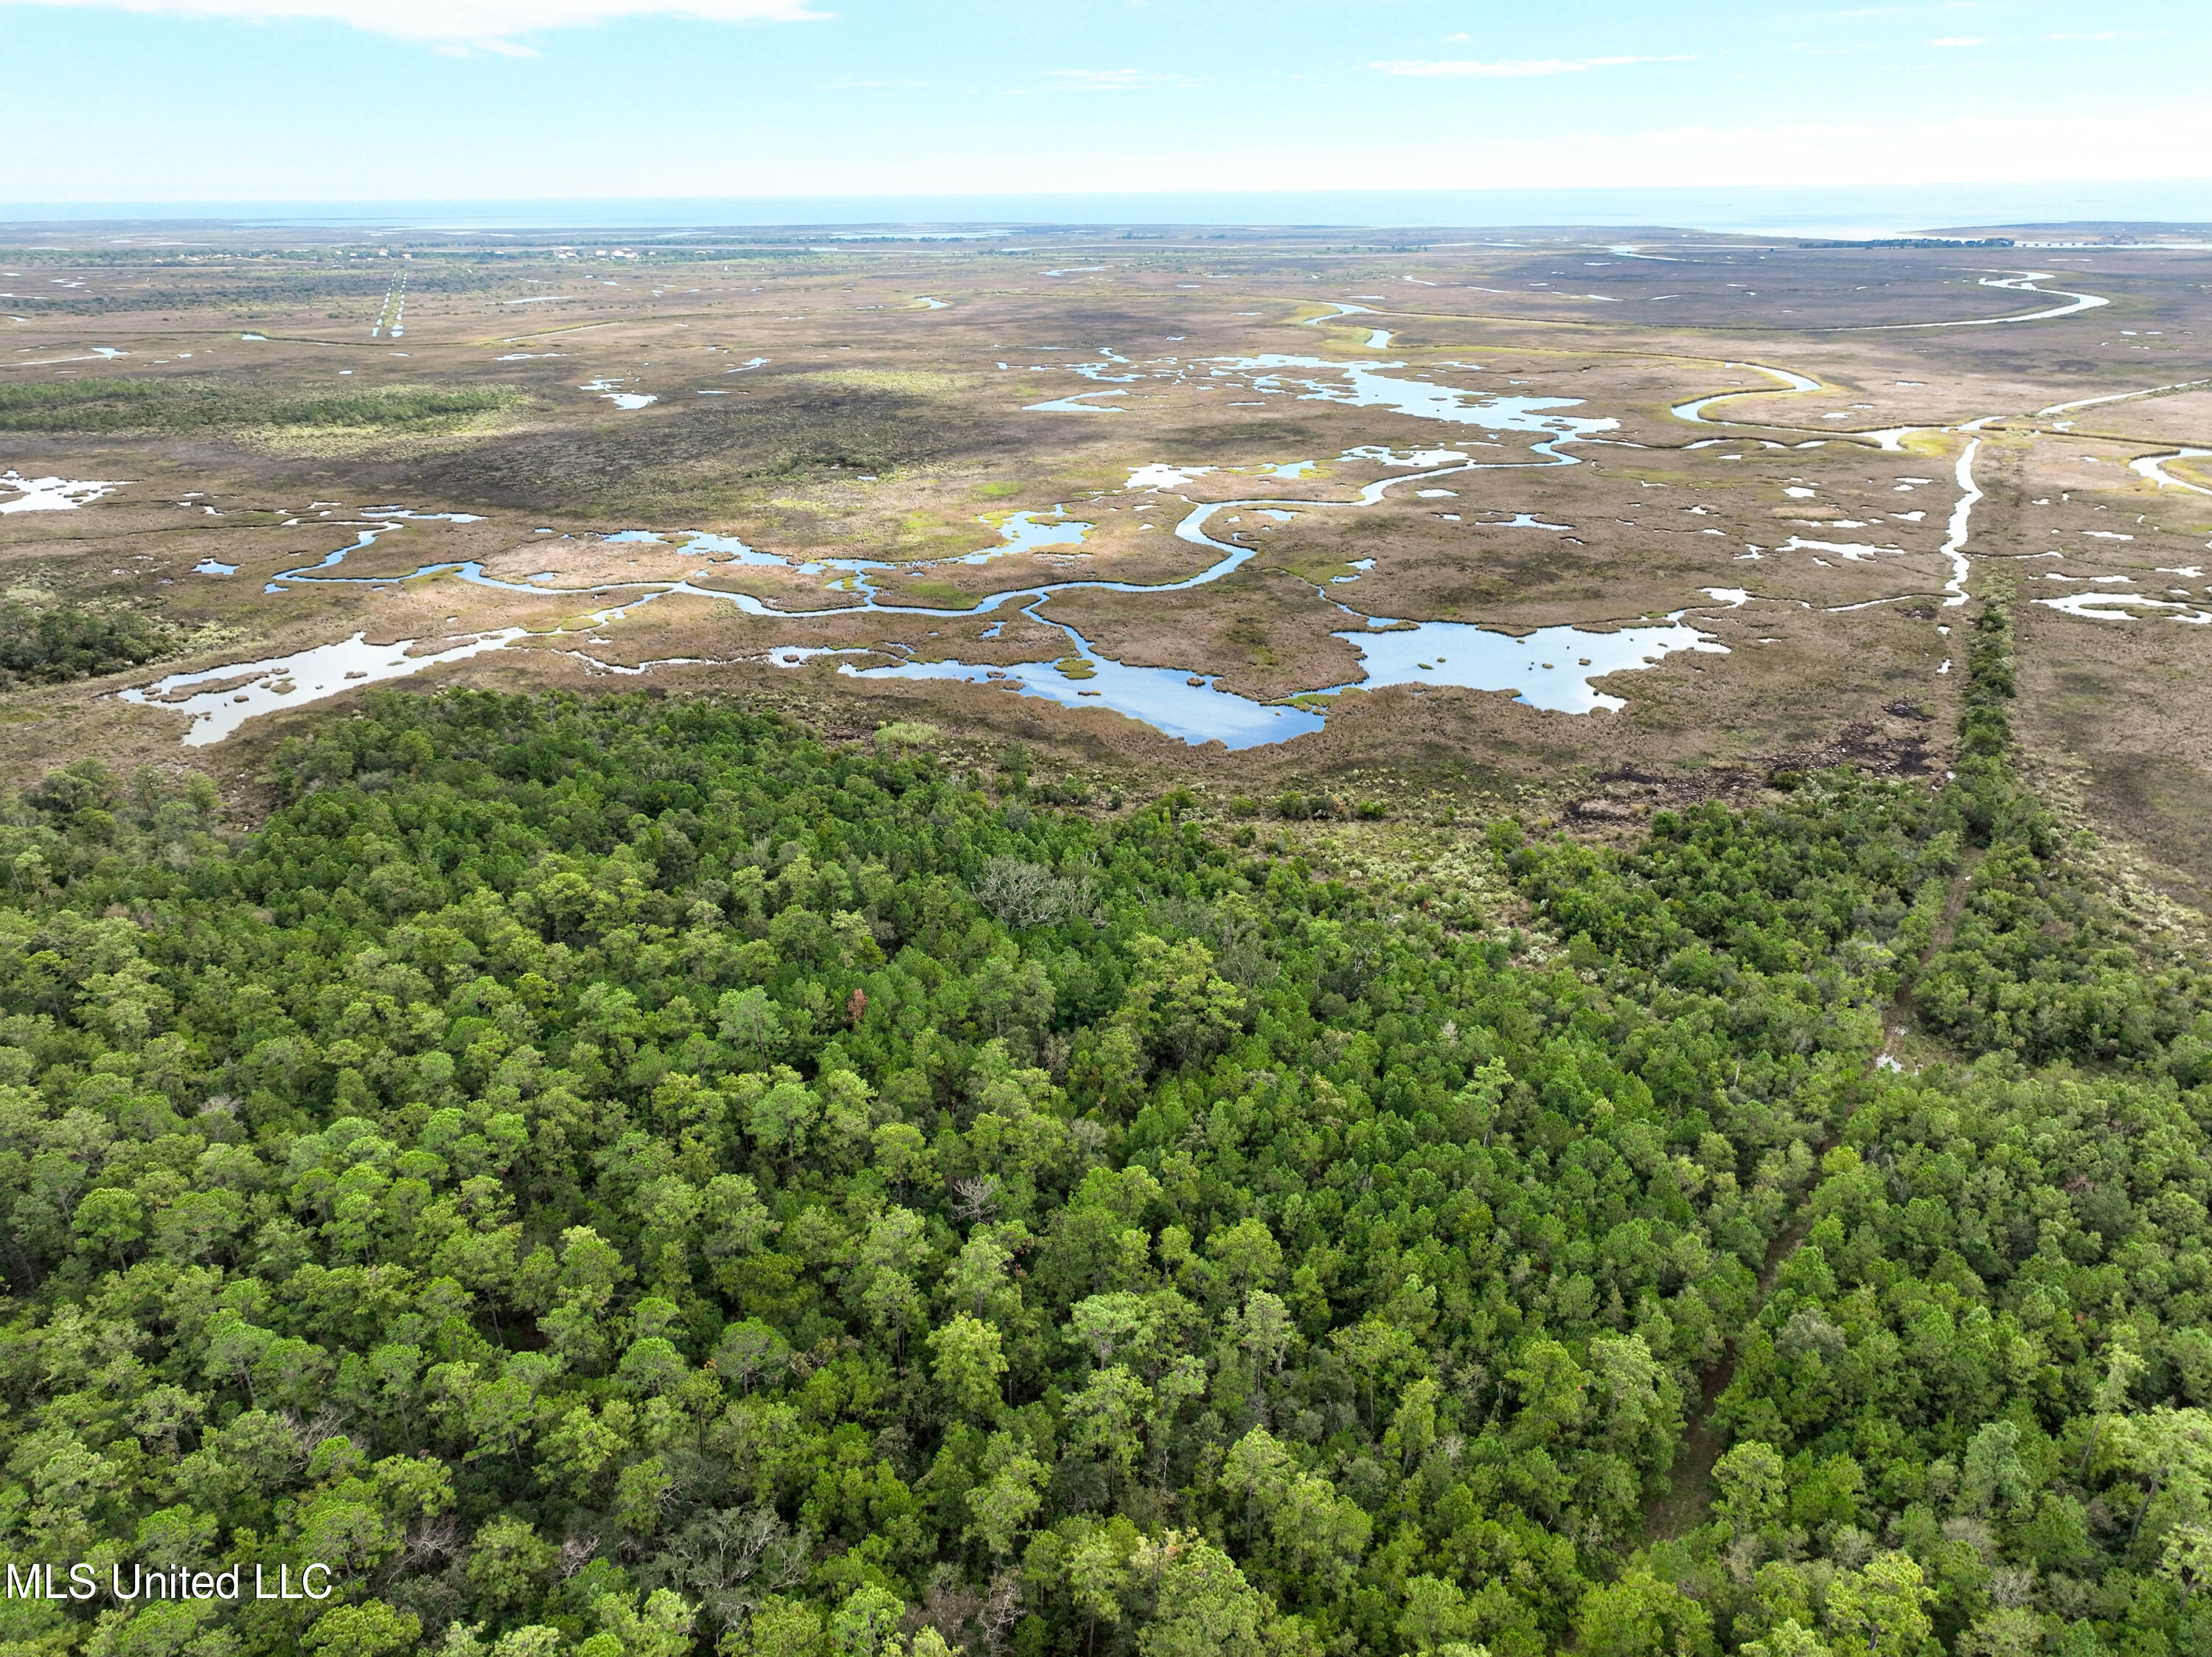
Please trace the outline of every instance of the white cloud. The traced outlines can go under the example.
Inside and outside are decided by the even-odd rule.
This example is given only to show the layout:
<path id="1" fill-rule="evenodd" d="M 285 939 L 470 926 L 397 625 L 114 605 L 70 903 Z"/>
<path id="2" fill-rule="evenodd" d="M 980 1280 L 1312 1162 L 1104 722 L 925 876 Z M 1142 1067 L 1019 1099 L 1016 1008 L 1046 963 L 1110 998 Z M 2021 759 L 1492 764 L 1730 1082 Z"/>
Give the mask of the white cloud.
<path id="1" fill-rule="evenodd" d="M 1122 70 L 1058 70 L 1047 71 L 1057 91 L 1115 92 L 1164 89 L 1187 89 L 1200 84 L 1189 77 L 1177 74 Z"/>
<path id="2" fill-rule="evenodd" d="M 1464 60 L 1389 60 L 1372 63 L 1370 67 L 1394 76 L 1443 78 L 1518 78 L 1575 73 L 1594 69 L 1646 63 L 1692 61 L 1686 54 L 1661 57 L 1621 56 L 1585 58 L 1481 61 Z"/>
<path id="3" fill-rule="evenodd" d="M 827 14 L 808 9 L 807 0 L 0 0 L 0 5 L 27 3 L 79 7 L 98 6 L 145 15 L 264 21 L 290 20 L 328 21 L 402 39 L 463 43 L 485 50 L 501 50 L 492 43 L 520 34 L 602 23 L 631 16 L 663 15 L 724 23 L 793 21 L 819 19 Z"/>
<path id="4" fill-rule="evenodd" d="M 478 39 L 465 44 L 447 42 L 433 43 L 431 49 L 437 55 L 463 58 L 470 58 L 479 52 L 514 58 L 539 59 L 544 54 L 526 46 L 499 39 Z"/>
<path id="5" fill-rule="evenodd" d="M 1932 46 L 1942 48 L 1966 48 L 1983 46 L 1990 43 L 1988 37 L 1940 37 L 1929 40 L 1928 44 Z"/>

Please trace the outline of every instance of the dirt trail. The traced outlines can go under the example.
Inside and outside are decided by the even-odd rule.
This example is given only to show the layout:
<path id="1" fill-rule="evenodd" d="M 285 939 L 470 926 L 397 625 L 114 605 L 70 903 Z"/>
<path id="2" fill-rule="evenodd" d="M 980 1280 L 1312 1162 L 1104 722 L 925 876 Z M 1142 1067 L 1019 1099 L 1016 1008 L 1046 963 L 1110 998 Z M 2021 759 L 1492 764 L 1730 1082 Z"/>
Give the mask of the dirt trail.
<path id="1" fill-rule="evenodd" d="M 1740 1353 L 1733 1339 L 1701 1378 L 1699 1401 L 1686 1426 L 1665 1491 L 1648 1502 L 1645 1514 L 1646 1541 L 1679 1538 L 1701 1523 L 1709 1507 L 1712 1469 L 1727 1447 L 1722 1429 L 1713 1418 L 1717 1403 L 1734 1379 Z M 1800 1196 L 1790 1219 L 1769 1245 L 1757 1278 L 1757 1303 L 1746 1324 L 1757 1317 L 1783 1267 L 1804 1242 L 1814 1223 L 1809 1198 L 1819 1185 L 1818 1174 Z M 1916 964 L 1916 972 L 1950 943 L 1983 852 L 1977 849 L 1966 851 L 1947 892 L 1945 904 L 1931 940 Z M 1895 1034 L 1907 1026 L 1914 1011 L 1910 987 L 1901 987 L 1887 1011 L 1885 1028 Z M 1816 1146 L 1816 1160 L 1840 1143 L 1839 1132 L 1826 1138 Z"/>

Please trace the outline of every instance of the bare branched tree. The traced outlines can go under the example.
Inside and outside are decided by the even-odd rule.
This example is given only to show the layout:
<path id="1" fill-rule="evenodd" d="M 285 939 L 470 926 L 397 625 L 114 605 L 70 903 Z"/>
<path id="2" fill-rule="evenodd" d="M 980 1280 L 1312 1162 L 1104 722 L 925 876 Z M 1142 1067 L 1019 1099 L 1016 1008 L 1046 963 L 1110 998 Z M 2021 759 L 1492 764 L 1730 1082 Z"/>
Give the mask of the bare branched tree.
<path id="1" fill-rule="evenodd" d="M 1000 1571 L 993 1578 L 988 1595 L 975 1623 L 990 1656 L 998 1657 L 1007 1648 L 1008 1640 L 1020 1614 L 1020 1574 L 1011 1567 Z"/>
<path id="2" fill-rule="evenodd" d="M 1004 856 L 990 859 L 975 891 L 979 904 L 1008 927 L 1018 930 L 1059 923 L 1074 917 L 1095 918 L 1096 901 L 1093 883 L 1086 874 L 1070 879 L 1055 874 L 1049 868 Z"/>
<path id="3" fill-rule="evenodd" d="M 561 1578 L 565 1581 L 580 1571 L 598 1555 L 601 1539 L 596 1535 L 586 1536 L 573 1532 L 563 1538 L 561 1546 L 559 1569 Z"/>
<path id="4" fill-rule="evenodd" d="M 964 1223 L 972 1225 L 989 1219 L 997 1213 L 999 1182 L 994 1176 L 981 1175 L 963 1178 L 954 1181 L 952 1186 L 956 1215 Z"/>

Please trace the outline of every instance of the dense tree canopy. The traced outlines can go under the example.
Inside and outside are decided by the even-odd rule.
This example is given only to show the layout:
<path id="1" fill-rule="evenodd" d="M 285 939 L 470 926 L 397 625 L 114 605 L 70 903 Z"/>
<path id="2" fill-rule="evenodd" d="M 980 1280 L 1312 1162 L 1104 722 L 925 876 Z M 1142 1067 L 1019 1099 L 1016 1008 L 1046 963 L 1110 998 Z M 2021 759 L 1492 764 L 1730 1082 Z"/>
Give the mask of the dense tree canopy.
<path id="1" fill-rule="evenodd" d="M 0 691 L 28 685 L 55 684 L 108 673 L 157 659 L 173 648 L 174 634 L 156 618 L 132 610 L 98 612 L 66 608 L 36 609 L 14 601 L 0 603 Z"/>
<path id="2" fill-rule="evenodd" d="M 2212 1639 L 2197 1587 L 2212 1569 L 2212 1191 L 2205 1161 L 2212 1033 L 2194 969 L 2148 952 L 2006 765 L 2003 612 L 1990 612 L 1959 777 L 1947 787 L 1817 776 L 1765 807 L 1664 814 L 1623 851 L 1490 831 L 1522 927 L 1439 882 L 1358 889 L 1212 838 L 1177 797 L 1102 822 L 954 773 L 902 740 L 830 748 L 773 719 L 700 704 L 385 694 L 284 751 L 266 824 L 232 833 L 210 788 L 70 767 L 12 801 L 0 824 L 0 1549 L 12 1560 L 334 1568 L 328 1602 L 0 1602 L 0 1652 L 244 1657 L 245 1653 L 948 1657 L 951 1649 L 1166 1657 L 1592 1654 L 2186 1653 Z M 1908 1014 L 1974 1061 L 1908 1075 L 1876 1058 Z M 1726 1445 L 1686 1525 L 1661 1520 L 1686 1435 Z"/>

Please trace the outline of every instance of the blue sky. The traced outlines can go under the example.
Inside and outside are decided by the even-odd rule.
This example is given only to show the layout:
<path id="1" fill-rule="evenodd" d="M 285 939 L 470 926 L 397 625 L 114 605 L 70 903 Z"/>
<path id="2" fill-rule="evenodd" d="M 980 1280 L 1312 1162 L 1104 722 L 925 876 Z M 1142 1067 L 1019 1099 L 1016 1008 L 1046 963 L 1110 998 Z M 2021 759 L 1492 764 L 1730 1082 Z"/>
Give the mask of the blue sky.
<path id="1" fill-rule="evenodd" d="M 1887 183 L 2212 175 L 2211 7 L 2198 0 L 2092 7 L 2039 0 L 1873 6 L 1538 0 L 0 0 L 7 60 L 0 194 L 18 202 L 419 199 L 1132 191 Z"/>

